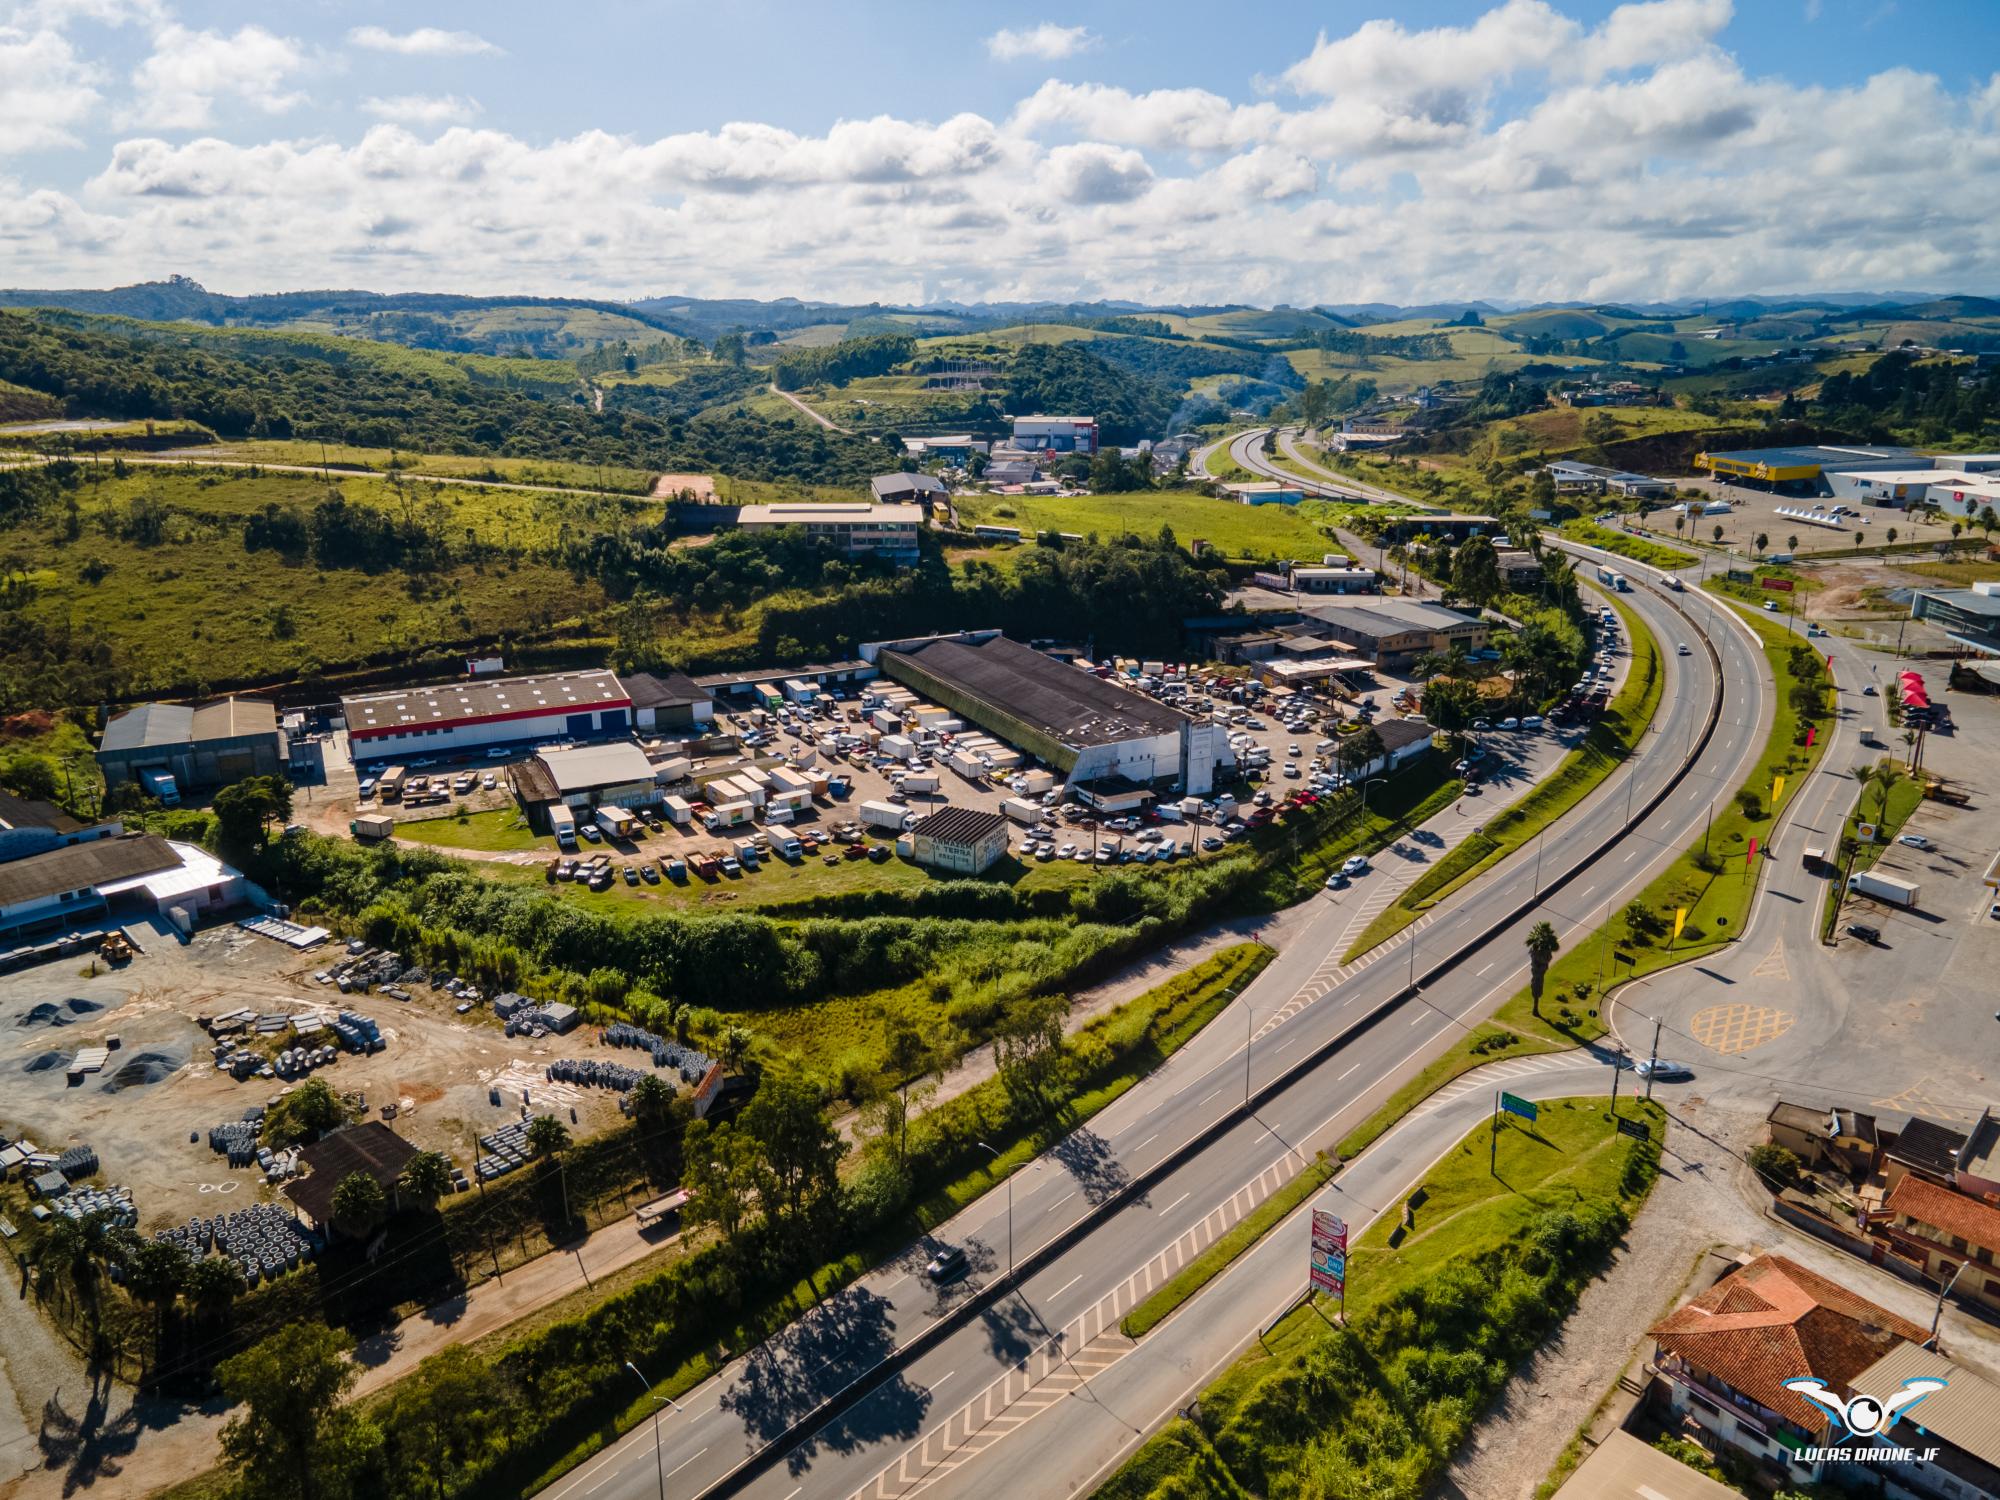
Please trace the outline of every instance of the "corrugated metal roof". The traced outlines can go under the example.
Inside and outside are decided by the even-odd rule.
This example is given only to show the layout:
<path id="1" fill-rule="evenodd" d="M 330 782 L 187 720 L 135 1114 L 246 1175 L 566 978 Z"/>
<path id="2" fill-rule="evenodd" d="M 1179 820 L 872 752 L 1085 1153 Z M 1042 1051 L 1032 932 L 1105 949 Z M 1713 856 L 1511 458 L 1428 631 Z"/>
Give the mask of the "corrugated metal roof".
<path id="1" fill-rule="evenodd" d="M 614 674 L 607 670 L 587 670 L 543 676 L 489 679 L 344 697 L 342 703 L 349 733 L 447 727 L 461 722 L 541 713 L 552 714 L 630 707 L 630 699 Z"/>
<path id="2" fill-rule="evenodd" d="M 538 758 L 548 770 L 557 788 L 564 793 L 577 792 L 617 784 L 653 780 L 652 768 L 643 751 L 629 741 L 542 753 Z"/>
<path id="3" fill-rule="evenodd" d="M 152 834 L 133 837 L 98 838 L 0 864 L 0 908 L 42 899 L 62 892 L 91 888 L 179 866 L 180 858 L 168 841 Z"/>
<path id="4" fill-rule="evenodd" d="M 1855 1379 L 1856 1389 L 1881 1398 L 1893 1393 L 1907 1380 L 1918 1378 L 1943 1379 L 1948 1385 L 1908 1410 L 1885 1440 L 1898 1445 L 1923 1446 L 1903 1429 L 1910 1424 L 1991 1464 L 2000 1465 L 2000 1388 L 1974 1371 L 1941 1354 L 1908 1343 L 1887 1354 Z"/>
<path id="5" fill-rule="evenodd" d="M 906 661 L 957 690 L 1072 747 L 1101 745 L 1177 732 L 1188 718 L 1150 698 L 1002 636 L 995 636 L 975 646 L 952 638 L 925 642 L 904 650 L 883 650 L 880 661 L 886 671 L 892 663 Z"/>
<path id="6" fill-rule="evenodd" d="M 1561 1500 L 1741 1500 L 1740 1492 L 1713 1479 L 1621 1430 L 1617 1431 L 1591 1454 L 1557 1493 Z"/>

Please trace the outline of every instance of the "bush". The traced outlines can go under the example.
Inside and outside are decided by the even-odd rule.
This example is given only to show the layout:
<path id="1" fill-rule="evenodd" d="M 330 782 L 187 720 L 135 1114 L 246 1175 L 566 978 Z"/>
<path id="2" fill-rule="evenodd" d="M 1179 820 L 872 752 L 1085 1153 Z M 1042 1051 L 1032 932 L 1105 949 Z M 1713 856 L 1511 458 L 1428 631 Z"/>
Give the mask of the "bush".
<path id="1" fill-rule="evenodd" d="M 1800 1159 L 1790 1150 L 1772 1143 L 1765 1143 L 1754 1148 L 1747 1154 L 1746 1161 L 1772 1191 L 1797 1185 L 1803 1169 Z"/>

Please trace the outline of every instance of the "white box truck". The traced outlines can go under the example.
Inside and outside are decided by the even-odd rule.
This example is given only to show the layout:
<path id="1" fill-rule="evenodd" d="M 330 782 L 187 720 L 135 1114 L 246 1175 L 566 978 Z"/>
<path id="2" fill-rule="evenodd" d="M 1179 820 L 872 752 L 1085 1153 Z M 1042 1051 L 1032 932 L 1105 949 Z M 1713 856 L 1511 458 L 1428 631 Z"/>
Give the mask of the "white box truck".
<path id="1" fill-rule="evenodd" d="M 879 744 L 878 748 L 882 754 L 906 761 L 914 756 L 916 748 L 914 741 L 905 735 L 893 733 L 885 733 Z"/>
<path id="2" fill-rule="evenodd" d="M 595 820 L 601 831 L 609 838 L 628 841 L 633 838 L 640 823 L 633 813 L 623 807 L 605 806 L 597 809 Z"/>
<path id="3" fill-rule="evenodd" d="M 935 772 L 912 772 L 905 776 L 901 783 L 901 790 L 909 795 L 934 794 L 940 789 L 941 779 Z"/>
<path id="4" fill-rule="evenodd" d="M 809 791 L 809 784 L 799 772 L 780 767 L 768 772 L 767 786 L 772 793 Z"/>
<path id="5" fill-rule="evenodd" d="M 1039 826 L 1042 816 L 1042 810 L 1038 803 L 1015 797 L 1009 797 L 1001 802 L 1000 809 L 1004 815 L 1014 821 L 1030 827 Z"/>
<path id="6" fill-rule="evenodd" d="M 771 773 L 752 765 L 741 768 L 736 774 L 734 779 L 741 783 L 745 782 L 768 790 L 771 785 Z"/>
<path id="7" fill-rule="evenodd" d="M 678 796 L 668 796 L 664 801 L 664 813 L 668 821 L 678 826 L 685 826 L 691 823 L 693 818 L 693 807 L 687 800 Z"/>
<path id="8" fill-rule="evenodd" d="M 797 836 L 788 832 L 780 832 L 771 835 L 770 841 L 773 852 L 788 861 L 797 862 L 803 857 L 804 849 L 802 842 Z"/>
<path id="9" fill-rule="evenodd" d="M 947 763 L 951 770 L 970 781 L 983 784 L 988 774 L 988 768 L 985 762 L 977 756 L 967 751 L 954 750 L 947 759 Z"/>
<path id="10" fill-rule="evenodd" d="M 1849 892 L 1868 896 L 1886 904 L 1908 909 L 1917 908 L 1920 890 L 1916 884 L 1893 876 L 1874 871 L 1859 871 L 1849 878 Z"/>
<path id="11" fill-rule="evenodd" d="M 754 811 L 752 804 L 747 801 L 724 802 L 712 808 L 705 820 L 705 826 L 712 832 L 752 823 Z"/>
<path id="12" fill-rule="evenodd" d="M 900 716 L 891 710 L 885 708 L 876 710 L 870 714 L 869 721 L 872 726 L 886 734 L 898 733 L 902 726 Z"/>
<path id="13" fill-rule="evenodd" d="M 139 774 L 144 791 L 166 807 L 179 807 L 180 795 L 174 777 L 165 771 L 144 771 Z"/>
<path id="14" fill-rule="evenodd" d="M 558 803 L 551 807 L 550 814 L 551 831 L 561 848 L 573 850 L 577 847 L 576 821 L 573 810 L 567 805 Z"/>
<path id="15" fill-rule="evenodd" d="M 712 805 L 721 805 L 741 798 L 731 778 L 719 778 L 705 784 L 702 789 L 702 798 Z"/>
<path id="16" fill-rule="evenodd" d="M 886 801 L 871 800 L 860 803 L 856 811 L 860 821 L 871 828 L 900 833 L 914 822 L 916 816 L 908 810 Z"/>
<path id="17" fill-rule="evenodd" d="M 1022 795 L 1038 797 L 1047 792 L 1054 789 L 1056 781 L 1054 774 L 1049 770 L 1037 768 L 1026 771 L 1017 782 Z"/>
<path id="18" fill-rule="evenodd" d="M 393 836 L 395 824 L 392 818 L 379 815 L 363 815 L 350 822 L 350 833 L 358 839 L 387 839 Z"/>
<path id="19" fill-rule="evenodd" d="M 688 757 L 677 756 L 665 759 L 654 766 L 654 779 L 657 784 L 663 786 L 675 784 L 687 779 L 692 769 L 692 762 Z"/>

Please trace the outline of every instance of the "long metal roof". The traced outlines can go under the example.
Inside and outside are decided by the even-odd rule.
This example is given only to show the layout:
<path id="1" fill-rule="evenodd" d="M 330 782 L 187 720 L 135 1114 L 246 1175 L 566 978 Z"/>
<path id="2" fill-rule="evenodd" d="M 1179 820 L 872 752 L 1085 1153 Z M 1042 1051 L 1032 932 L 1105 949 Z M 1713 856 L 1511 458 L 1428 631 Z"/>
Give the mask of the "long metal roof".
<path id="1" fill-rule="evenodd" d="M 976 646 L 952 638 L 922 643 L 905 650 L 884 649 L 881 661 L 903 660 L 1004 715 L 1020 721 L 1066 745 L 1078 747 L 1107 744 L 1177 732 L 1188 719 L 1163 704 L 1002 636 L 995 636 Z"/>

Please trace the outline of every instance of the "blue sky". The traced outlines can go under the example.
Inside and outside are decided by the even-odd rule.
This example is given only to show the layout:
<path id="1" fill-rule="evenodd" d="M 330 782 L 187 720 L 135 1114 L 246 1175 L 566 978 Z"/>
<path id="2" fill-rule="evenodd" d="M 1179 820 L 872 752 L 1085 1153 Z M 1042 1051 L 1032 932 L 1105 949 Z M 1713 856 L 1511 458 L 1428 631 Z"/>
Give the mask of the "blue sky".
<path id="1" fill-rule="evenodd" d="M 1047 7 L 770 0 L 605 0 L 597 5 L 297 3 L 275 8 L 190 0 L 0 0 L 0 283 L 93 284 L 183 272 L 225 291 L 324 285 L 622 295 L 673 292 L 898 300 L 1038 296 L 1247 301 L 1683 295 L 1875 286 L 2000 292 L 1990 230 L 2000 203 L 2000 3 L 1944 0 L 1487 0 L 1483 3 L 1110 3 Z"/>

